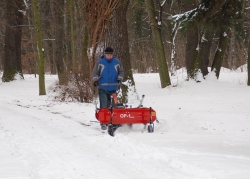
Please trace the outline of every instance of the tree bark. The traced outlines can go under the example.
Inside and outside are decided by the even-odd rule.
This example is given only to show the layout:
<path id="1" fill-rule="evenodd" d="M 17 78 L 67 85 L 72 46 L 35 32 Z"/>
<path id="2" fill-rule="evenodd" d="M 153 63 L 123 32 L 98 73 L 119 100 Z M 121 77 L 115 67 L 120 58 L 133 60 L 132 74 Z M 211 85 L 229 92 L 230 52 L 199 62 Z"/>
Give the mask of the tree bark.
<path id="1" fill-rule="evenodd" d="M 250 86 L 250 41 L 249 39 L 248 46 L 248 53 L 247 66 L 248 74 L 248 78 L 247 85 Z"/>
<path id="2" fill-rule="evenodd" d="M 89 67 L 89 62 L 87 53 L 88 43 L 88 34 L 86 26 L 83 28 L 85 29 L 84 32 L 83 47 L 82 52 L 83 50 L 82 54 L 81 69 L 82 75 L 83 73 L 83 78 L 85 79 L 89 79 L 90 70 Z"/>
<path id="3" fill-rule="evenodd" d="M 7 82 L 15 80 L 18 75 L 21 79 L 25 78 L 23 76 L 22 70 L 21 57 L 21 46 L 22 30 L 23 14 L 20 10 L 23 9 L 23 0 L 9 0 L 7 1 L 6 2 L 6 22 L 5 39 L 4 54 L 3 67 L 4 71 L 2 79 L 3 82 Z"/>
<path id="4" fill-rule="evenodd" d="M 165 52 L 162 39 L 161 33 L 159 27 L 158 29 L 158 24 L 155 18 L 155 10 L 153 0 L 145 0 L 147 12 L 148 12 L 149 19 L 151 28 L 154 45 L 156 53 L 156 57 L 158 64 L 160 79 L 161 83 L 161 87 L 164 88 L 170 85 L 171 85 L 171 83 L 169 75 Z"/>
<path id="5" fill-rule="evenodd" d="M 52 2 L 52 6 L 54 18 L 55 26 L 55 59 L 56 65 L 59 81 L 59 85 L 67 85 L 68 81 L 67 72 L 66 74 L 66 69 L 64 61 L 63 49 L 64 39 L 64 20 L 63 18 L 64 0 L 53 0 Z"/>
<path id="6" fill-rule="evenodd" d="M 108 26 L 111 28 L 108 28 L 105 34 L 105 46 L 111 46 L 113 49 L 114 47 L 115 55 L 121 62 L 124 68 L 124 77 L 123 81 L 127 81 L 127 86 L 122 85 L 122 101 L 120 102 L 125 102 L 125 97 L 127 94 L 128 90 L 135 92 L 135 84 L 132 72 L 129 50 L 128 36 L 126 15 L 129 3 L 129 0 L 121 0 L 118 5 L 118 8 L 114 11 L 111 24 Z"/>
<path id="7" fill-rule="evenodd" d="M 227 33 L 223 30 L 222 30 L 220 34 L 219 44 L 218 45 L 215 55 L 212 65 L 211 71 L 215 71 L 215 73 L 218 80 L 220 74 L 220 70 L 222 65 L 223 58 L 228 44 L 229 43 L 230 33 L 231 33 L 229 29 Z"/>
<path id="8" fill-rule="evenodd" d="M 187 39 L 186 46 L 186 50 L 185 59 L 187 71 L 187 77 L 190 78 L 195 78 L 195 70 L 197 69 L 197 65 L 196 56 L 198 52 L 197 53 L 198 41 L 198 28 L 195 26 L 187 30 L 186 41 Z"/>
<path id="9" fill-rule="evenodd" d="M 37 43 L 39 58 L 39 95 L 46 95 L 45 83 L 44 70 L 44 53 L 42 41 L 42 34 L 41 29 L 40 18 L 38 10 L 38 5 L 37 0 L 33 0 L 33 8 L 34 16 L 36 31 Z"/>
<path id="10" fill-rule="evenodd" d="M 72 58 L 72 68 L 73 70 L 77 70 L 76 55 L 75 41 L 75 37 L 74 24 L 75 24 L 74 22 L 74 18 L 75 18 L 73 13 L 74 1 L 75 0 L 70 0 L 70 6 L 69 4 L 70 10 L 70 25 L 71 33 L 70 31 L 71 37 L 71 50 L 72 56 L 71 54 Z"/>
<path id="11" fill-rule="evenodd" d="M 209 73 L 208 69 L 209 63 L 210 54 L 210 50 L 212 46 L 213 32 L 210 32 L 210 30 L 206 30 L 204 33 L 204 37 L 201 41 L 200 49 L 201 57 L 201 64 L 200 68 L 203 76 L 204 77 Z"/>
<path id="12" fill-rule="evenodd" d="M 186 39 L 185 58 L 185 63 L 187 71 L 187 78 L 188 80 L 190 78 L 195 79 L 197 71 L 198 71 L 198 64 L 197 64 L 199 59 L 198 54 L 198 50 L 199 35 L 198 26 L 195 24 L 191 24 L 187 27 L 186 34 Z M 193 0 L 189 1 L 185 0 L 182 5 L 182 9 L 187 12 L 188 11 L 195 9 L 197 4 L 197 0 Z"/>
<path id="13" fill-rule="evenodd" d="M 145 58 L 143 58 L 144 52 L 143 53 L 144 47 L 144 43 L 146 42 L 140 42 L 142 37 L 143 37 L 143 13 L 144 9 L 143 8 L 144 0 L 138 0 L 134 3 L 138 3 L 138 4 L 134 9 L 134 14 L 135 28 L 134 26 L 135 41 L 137 41 L 134 45 L 133 43 L 131 48 L 132 48 L 131 52 L 135 51 L 133 61 L 138 65 L 134 65 L 139 68 L 138 70 L 139 74 L 141 72 L 146 72 L 145 63 Z M 132 4 L 132 1 L 131 2 Z M 132 64 L 132 61 L 131 62 Z"/>

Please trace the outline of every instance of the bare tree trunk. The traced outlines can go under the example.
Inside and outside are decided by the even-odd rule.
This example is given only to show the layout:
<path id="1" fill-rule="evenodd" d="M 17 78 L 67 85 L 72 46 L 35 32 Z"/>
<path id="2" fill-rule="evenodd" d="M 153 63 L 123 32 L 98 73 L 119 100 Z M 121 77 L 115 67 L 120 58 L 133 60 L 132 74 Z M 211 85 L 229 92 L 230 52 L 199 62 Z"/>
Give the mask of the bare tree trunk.
<path id="1" fill-rule="evenodd" d="M 75 42 L 75 38 L 74 23 L 75 25 L 74 20 L 73 8 L 74 6 L 74 0 L 70 0 L 70 21 L 71 33 L 70 31 L 71 37 L 71 50 L 72 56 L 71 54 L 72 58 L 72 69 L 75 70 L 76 70 L 77 66 L 76 61 L 76 53 Z"/>
<path id="2" fill-rule="evenodd" d="M 197 70 L 197 65 L 198 67 L 197 60 L 199 59 L 198 56 L 198 51 L 199 33 L 197 25 L 194 24 L 189 27 L 188 28 L 186 34 L 186 40 L 185 59 L 185 63 L 187 71 L 187 76 L 188 80 L 190 78 L 195 79 Z M 183 4 L 182 7 L 184 11 L 189 11 L 195 8 L 196 8 L 197 0 L 193 0 L 189 1 L 185 0 Z"/>
<path id="3" fill-rule="evenodd" d="M 180 23 L 176 22 L 172 31 L 171 36 L 171 58 L 170 56 L 171 60 L 171 69 L 170 67 L 171 76 L 176 76 L 176 69 L 177 71 L 176 65 L 177 67 L 176 62 L 176 55 L 177 57 L 176 50 L 176 39 Z M 170 23 L 169 24 L 170 26 Z"/>
<path id="4" fill-rule="evenodd" d="M 213 34 L 214 33 L 209 31 L 211 30 L 206 30 L 203 35 L 203 38 L 201 40 L 200 50 L 201 56 L 201 67 L 200 67 L 203 77 L 207 75 L 209 73 L 208 70 L 209 61 L 210 55 L 210 51 L 212 44 Z"/>
<path id="5" fill-rule="evenodd" d="M 130 60 L 129 49 L 128 39 L 127 22 L 126 15 L 129 2 L 129 0 L 123 0 L 121 1 L 120 2 L 119 7 L 114 11 L 112 19 L 112 22 L 110 26 L 112 28 L 108 28 L 107 31 L 105 38 L 105 43 L 106 47 L 111 46 L 115 51 L 115 55 L 122 63 L 124 67 L 125 72 L 124 77 L 124 81 L 128 80 L 132 80 L 131 81 L 134 86 L 134 81 L 132 76 L 132 72 Z"/>
<path id="6" fill-rule="evenodd" d="M 6 25 L 6 20 L 7 20 L 5 16 L 7 13 L 6 14 L 4 9 L 6 9 L 6 6 L 5 5 L 7 0 L 3 0 L 1 1 L 0 2 L 0 12 L 5 12 L 3 13 L 1 13 L 0 16 L 1 19 L 0 24 L 0 34 L 4 34 Z M 4 38 L 6 38 L 1 35 L 0 38 L 0 70 L 3 71 L 3 64 L 4 52 L 3 54 L 4 50 Z"/>
<path id="7" fill-rule="evenodd" d="M 196 59 L 198 43 L 198 28 L 196 27 L 192 27 L 187 31 L 187 35 L 186 52 L 185 58 L 187 71 L 188 78 L 195 78 L 195 71 L 197 68 L 196 61 L 197 63 Z"/>
<path id="8" fill-rule="evenodd" d="M 64 20 L 63 18 L 64 0 L 53 0 L 52 2 L 52 6 L 54 18 L 55 26 L 55 59 L 56 65 L 59 81 L 59 85 L 65 85 L 68 83 L 68 79 L 66 71 L 66 68 L 64 63 L 63 46 L 64 40 L 63 42 L 64 36 Z"/>
<path id="9" fill-rule="evenodd" d="M 145 63 L 146 58 L 144 58 L 145 54 L 144 53 L 144 43 L 146 42 L 141 42 L 143 30 L 143 17 L 144 7 L 143 9 L 144 0 L 138 0 L 135 2 L 133 2 L 138 4 L 139 5 L 135 6 L 134 11 L 135 29 L 134 28 L 135 39 L 133 40 L 137 41 L 135 43 L 131 45 L 131 50 L 132 54 L 134 50 L 134 58 L 130 59 L 134 61 L 134 62 L 131 61 L 131 65 L 133 63 L 136 63 L 135 67 L 137 67 L 139 71 L 137 72 L 146 72 Z M 131 3 L 134 1 L 130 1 Z"/>
<path id="10" fill-rule="evenodd" d="M 146 9 L 147 9 L 151 27 L 154 44 L 156 53 L 156 57 L 158 64 L 159 71 L 161 84 L 161 87 L 164 88 L 167 86 L 171 85 L 171 83 L 169 75 L 165 52 L 163 44 L 162 39 L 161 33 L 159 27 L 158 29 L 158 24 L 155 18 L 155 10 L 153 0 L 145 0 L 146 5 Z"/>
<path id="11" fill-rule="evenodd" d="M 212 67 L 211 71 L 215 71 L 217 79 L 218 78 L 219 78 L 220 71 L 222 64 L 223 59 L 227 46 L 229 42 L 230 36 L 230 28 L 227 32 L 227 33 L 223 30 L 221 30 L 221 32 L 219 42 L 215 55 L 212 65 Z"/>
<path id="12" fill-rule="evenodd" d="M 66 74 L 67 72 L 69 76 L 69 72 L 72 71 L 73 63 L 72 53 L 74 53 L 70 50 L 72 50 L 71 45 L 72 45 L 71 38 L 74 38 L 71 35 L 71 25 L 70 16 L 70 12 L 68 12 L 68 8 L 69 6 L 68 2 L 72 1 L 70 0 L 64 0 L 64 9 L 63 7 L 62 12 L 63 16 L 62 14 L 64 20 L 63 24 L 64 38 L 63 42 L 64 54 L 63 52 L 64 58 L 64 62 Z M 70 80 L 69 78 L 68 80 Z"/>
<path id="13" fill-rule="evenodd" d="M 247 85 L 250 86 L 250 41 L 249 39 L 248 46 L 248 53 L 247 66 L 248 74 L 248 78 Z"/>
<path id="14" fill-rule="evenodd" d="M 52 50 L 50 51 L 52 51 L 50 61 L 50 68 L 51 74 L 56 74 L 57 72 L 56 57 L 56 52 L 55 48 L 56 50 L 55 34 L 55 26 L 51 25 L 52 29 L 51 27 L 51 34 L 53 38 L 52 42 L 51 40 L 51 45 L 49 46 Z M 56 24 L 56 21 L 54 12 L 53 7 L 54 9 L 53 5 L 53 1 L 52 3 L 53 0 L 48 0 L 50 1 L 50 5 L 51 19 L 51 24 Z"/>
<path id="15" fill-rule="evenodd" d="M 81 72 L 83 73 L 83 77 L 84 79 L 88 79 L 89 77 L 90 71 L 89 66 L 89 62 L 87 53 L 88 43 L 88 34 L 86 26 L 84 29 L 85 29 L 84 32 L 83 47 L 82 59 L 81 64 Z"/>
<path id="16" fill-rule="evenodd" d="M 25 4 L 25 9 L 28 23 L 29 31 L 29 35 L 31 42 L 34 42 L 33 33 L 34 33 L 33 30 L 34 28 L 32 23 L 33 19 L 34 18 L 30 18 L 34 16 L 30 13 L 30 9 L 28 4 L 26 2 Z M 36 77 L 37 71 L 37 61 L 33 55 L 31 58 L 30 56 L 30 59 L 28 63 L 29 63 L 29 69 L 30 67 L 29 72 L 31 74 L 35 74 L 35 78 Z M 35 43 L 31 43 L 31 52 L 36 53 Z M 25 1 L 27 0 L 23 0 Z"/>
<path id="17" fill-rule="evenodd" d="M 37 0 L 33 0 L 33 9 L 35 21 L 36 32 L 37 42 L 39 58 L 39 95 L 46 95 L 45 83 L 44 70 L 44 52 L 42 42 L 42 34 L 41 29 L 40 18 L 38 10 L 38 5 Z"/>
<path id="18" fill-rule="evenodd" d="M 111 27 L 107 29 L 105 36 L 105 41 L 106 47 L 110 45 L 113 49 L 114 47 L 115 55 L 119 60 L 120 60 L 123 65 L 125 73 L 124 72 L 124 77 L 123 81 L 127 81 L 127 86 L 122 86 L 122 102 L 125 102 L 125 97 L 128 91 L 129 90 L 135 92 L 135 85 L 133 77 L 131 64 L 129 50 L 128 36 L 126 15 L 129 3 L 129 0 L 121 0 L 118 5 L 118 8 L 114 11 L 111 24 L 108 26 Z"/>
<path id="19" fill-rule="evenodd" d="M 4 56 L 3 65 L 4 71 L 3 76 L 2 78 L 3 82 L 7 82 L 12 81 L 16 79 L 16 75 L 23 79 L 21 60 L 21 47 L 22 27 L 21 27 L 23 20 L 23 15 L 21 11 L 20 10 L 24 8 L 23 5 L 23 0 L 10 0 L 6 1 L 6 25 L 7 23 L 5 34 L 5 41 L 4 52 L 5 52 Z"/>

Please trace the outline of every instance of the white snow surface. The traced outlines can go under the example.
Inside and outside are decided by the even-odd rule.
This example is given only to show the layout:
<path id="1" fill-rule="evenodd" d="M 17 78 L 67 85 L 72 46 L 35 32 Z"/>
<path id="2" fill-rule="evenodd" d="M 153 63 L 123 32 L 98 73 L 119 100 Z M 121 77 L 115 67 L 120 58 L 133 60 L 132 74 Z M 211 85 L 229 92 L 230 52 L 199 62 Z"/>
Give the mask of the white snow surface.
<path id="1" fill-rule="evenodd" d="M 175 79 L 176 87 L 161 88 L 159 74 L 133 74 L 136 82 L 136 88 L 139 95 L 145 94 L 144 107 L 151 107 L 156 110 L 159 123 L 155 123 L 155 133 L 148 133 L 141 124 L 134 125 L 132 130 L 125 126 L 118 129 L 113 137 L 109 136 L 106 131 L 102 131 L 99 124 L 95 118 L 95 106 L 91 104 L 73 102 L 69 103 L 55 102 L 47 96 L 39 96 L 38 79 L 31 75 L 25 75 L 25 80 L 17 80 L 12 82 L 0 84 L 0 179 L 116 179 L 243 179 L 250 179 L 250 87 L 246 85 L 247 79 L 247 72 L 230 71 L 223 69 L 219 80 L 215 79 L 214 74 L 210 73 L 206 80 L 197 83 L 193 81 L 185 81 L 185 72 L 179 72 Z M 57 81 L 57 76 L 46 75 L 46 89 Z M 140 102 L 136 101 L 131 105 L 136 106 Z"/>

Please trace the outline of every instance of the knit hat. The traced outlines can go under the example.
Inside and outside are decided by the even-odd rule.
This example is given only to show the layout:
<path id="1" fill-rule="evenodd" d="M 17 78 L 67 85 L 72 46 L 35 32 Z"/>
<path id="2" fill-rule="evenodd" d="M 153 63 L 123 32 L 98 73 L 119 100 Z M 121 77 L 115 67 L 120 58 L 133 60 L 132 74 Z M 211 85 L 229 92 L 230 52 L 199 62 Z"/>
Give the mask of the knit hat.
<path id="1" fill-rule="evenodd" d="M 111 47 L 107 47 L 104 52 L 106 54 L 113 54 L 113 49 Z"/>

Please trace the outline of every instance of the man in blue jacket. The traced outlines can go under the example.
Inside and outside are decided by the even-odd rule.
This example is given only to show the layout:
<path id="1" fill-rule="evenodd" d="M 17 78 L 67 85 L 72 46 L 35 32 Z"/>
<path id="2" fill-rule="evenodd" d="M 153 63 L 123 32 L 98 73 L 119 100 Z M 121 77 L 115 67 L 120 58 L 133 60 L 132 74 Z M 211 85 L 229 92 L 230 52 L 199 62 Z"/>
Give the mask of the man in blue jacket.
<path id="1" fill-rule="evenodd" d="M 117 86 L 102 86 L 102 84 L 119 83 L 123 80 L 124 72 L 123 67 L 120 61 L 114 57 L 113 56 L 113 50 L 111 47 L 107 47 L 104 52 L 104 56 L 99 59 L 95 64 L 92 75 L 94 83 L 94 86 L 98 86 L 99 88 L 98 90 L 99 94 L 100 108 L 108 108 L 111 101 L 110 95 L 111 95 L 116 92 Z M 104 128 L 103 125 L 102 128 Z"/>

